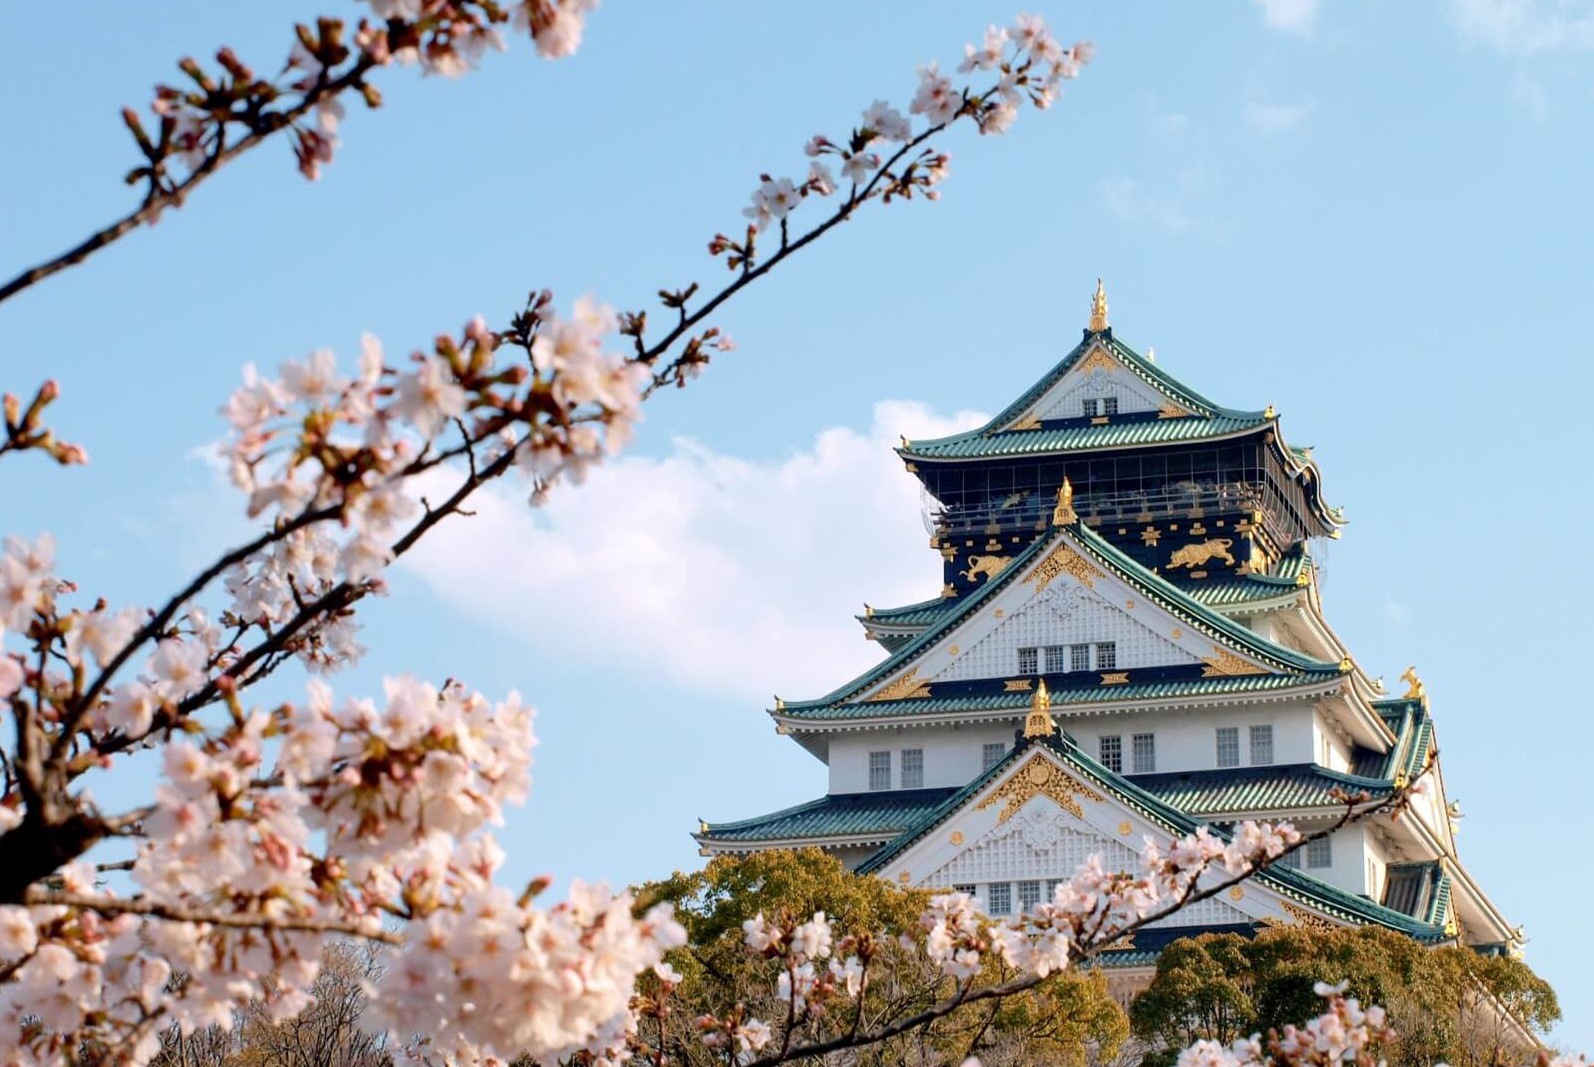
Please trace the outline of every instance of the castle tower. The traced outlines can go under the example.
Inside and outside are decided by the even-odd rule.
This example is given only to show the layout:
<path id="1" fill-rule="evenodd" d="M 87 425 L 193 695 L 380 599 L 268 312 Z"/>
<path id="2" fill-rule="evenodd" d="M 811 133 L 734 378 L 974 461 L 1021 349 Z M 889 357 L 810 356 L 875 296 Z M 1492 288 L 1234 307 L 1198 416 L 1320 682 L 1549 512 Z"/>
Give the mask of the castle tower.
<path id="1" fill-rule="evenodd" d="M 1276 412 L 1227 409 L 1195 393 L 1115 337 L 1099 282 L 1081 343 L 984 427 L 943 439 L 903 442 L 897 452 L 937 503 L 930 546 L 941 557 L 940 595 L 919 603 L 867 612 L 859 621 L 888 654 L 880 664 L 819 699 L 776 703 L 776 727 L 829 767 L 829 792 L 808 804 L 737 822 L 703 823 L 696 837 L 705 855 L 813 845 L 898 884 L 968 890 L 991 915 L 1029 908 L 1093 854 L 1111 868 L 1138 869 L 1142 840 L 1186 833 L 1205 823 L 1222 831 L 1242 819 L 1291 819 L 1304 833 L 1333 825 L 1345 794 L 1387 795 L 1437 758 L 1427 694 L 1411 669 L 1403 696 L 1388 695 L 1341 643 L 1323 617 L 1311 543 L 1340 535 L 1341 513 L 1325 504 L 1311 451 L 1287 445 Z M 1342 828 L 1241 887 L 1178 913 L 1104 957 L 1127 971 L 1148 968 L 1168 940 L 1204 930 L 1248 931 L 1275 924 L 1384 925 L 1431 943 L 1459 942 L 1487 952 L 1515 951 L 1523 940 L 1463 868 L 1456 853 L 1456 813 L 1435 766 L 1433 791 L 1398 820 L 1386 816 Z"/>

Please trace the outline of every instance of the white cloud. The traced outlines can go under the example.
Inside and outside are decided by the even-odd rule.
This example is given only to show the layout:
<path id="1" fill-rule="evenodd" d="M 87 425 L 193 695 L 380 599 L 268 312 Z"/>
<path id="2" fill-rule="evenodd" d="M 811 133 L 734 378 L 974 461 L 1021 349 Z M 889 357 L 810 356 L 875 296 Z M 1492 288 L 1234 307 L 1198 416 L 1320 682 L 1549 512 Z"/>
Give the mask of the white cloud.
<path id="1" fill-rule="evenodd" d="M 918 484 L 891 450 L 899 436 L 935 437 L 981 425 L 986 417 L 969 411 L 942 418 L 918 403 L 879 402 L 868 432 L 842 427 L 821 431 L 811 447 L 778 460 L 752 461 L 716 452 L 686 438 L 677 439 L 667 457 L 624 457 L 594 472 L 585 486 L 557 490 L 546 509 L 529 509 L 523 490 L 504 486 L 472 505 L 476 517 L 440 525 L 403 563 L 458 609 L 519 636 L 540 652 L 737 699 L 768 700 L 772 690 L 798 698 L 818 696 L 881 658 L 850 616 L 861 611 L 860 593 L 881 607 L 926 598 L 940 591 L 939 557 L 928 548 Z"/>
<path id="2" fill-rule="evenodd" d="M 1594 48 L 1594 3 L 1589 0 L 1450 0 L 1451 20 L 1464 40 L 1485 45 L 1509 53 L 1518 54 Z"/>
<path id="3" fill-rule="evenodd" d="M 1261 9 L 1264 23 L 1270 28 L 1281 32 L 1306 35 L 1311 33 L 1315 25 L 1319 0 L 1253 0 L 1257 7 Z"/>
<path id="4" fill-rule="evenodd" d="M 1266 134 L 1277 134 L 1292 131 L 1306 119 L 1311 108 L 1304 104 L 1274 104 L 1252 101 L 1245 105 L 1243 115 L 1245 123 L 1251 129 Z"/>

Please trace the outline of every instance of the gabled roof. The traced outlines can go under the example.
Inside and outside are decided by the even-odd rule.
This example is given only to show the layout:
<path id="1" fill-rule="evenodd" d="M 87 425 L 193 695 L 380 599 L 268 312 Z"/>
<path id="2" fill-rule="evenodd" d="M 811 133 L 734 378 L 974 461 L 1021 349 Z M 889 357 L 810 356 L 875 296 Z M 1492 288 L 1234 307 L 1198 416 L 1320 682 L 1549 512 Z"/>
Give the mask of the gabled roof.
<path id="1" fill-rule="evenodd" d="M 933 623 L 875 667 L 823 697 L 814 700 L 784 703 L 775 711 L 787 717 L 824 716 L 827 711 L 861 695 L 866 690 L 907 667 L 958 626 L 974 617 L 986 603 L 1030 571 L 1031 567 L 1065 544 L 1136 590 L 1137 594 L 1182 620 L 1187 625 L 1235 651 L 1256 658 L 1276 672 L 1295 675 L 1337 673 L 1340 665 L 1324 663 L 1272 642 L 1200 603 L 1194 597 L 1134 561 L 1079 521 L 1065 526 L 1055 526 L 1021 551 L 996 579 L 990 580 L 941 615 Z"/>
<path id="2" fill-rule="evenodd" d="M 1181 836 L 1194 833 L 1204 821 L 1186 814 L 1130 780 L 1103 767 L 1064 737 L 1052 737 L 1020 742 L 1000 761 L 964 788 L 960 789 L 857 868 L 859 873 L 876 873 L 968 804 L 1028 754 L 1032 745 L 1043 746 L 1053 757 L 1122 804 L 1163 827 L 1170 835 Z M 1300 870 L 1277 864 L 1256 873 L 1253 880 L 1282 895 L 1316 908 L 1347 923 L 1377 923 L 1421 940 L 1436 941 L 1449 937 L 1444 930 L 1328 884 Z M 1219 836 L 1228 837 L 1222 827 L 1210 827 Z"/>
<path id="3" fill-rule="evenodd" d="M 946 798 L 958 791 L 955 787 L 827 795 L 815 800 L 765 815 L 735 822 L 707 824 L 697 837 L 704 842 L 772 842 L 802 838 L 895 836 L 941 804 Z"/>
<path id="4" fill-rule="evenodd" d="M 1097 332 L 1087 330 L 1082 341 L 1021 396 L 981 428 L 943 438 L 905 443 L 897 452 L 908 459 L 963 459 L 1128 447 L 1145 444 L 1200 440 L 1254 431 L 1274 421 L 1270 413 L 1230 409 L 1214 403 L 1160 370 L 1155 364 L 1115 338 L 1109 329 Z M 1091 352 L 1103 348 L 1117 363 L 1170 401 L 1164 412 L 1148 413 L 1145 418 L 1119 417 L 1102 425 L 1082 420 L 1052 420 L 1053 425 L 1027 429 L 1005 429 L 1028 415 L 1038 402 Z"/>

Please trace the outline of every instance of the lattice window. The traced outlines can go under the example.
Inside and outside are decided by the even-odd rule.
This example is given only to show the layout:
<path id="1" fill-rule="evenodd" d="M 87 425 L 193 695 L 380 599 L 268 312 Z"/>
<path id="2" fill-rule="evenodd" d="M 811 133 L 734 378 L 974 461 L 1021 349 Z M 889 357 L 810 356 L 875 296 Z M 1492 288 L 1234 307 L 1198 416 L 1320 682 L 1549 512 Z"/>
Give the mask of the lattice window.
<path id="1" fill-rule="evenodd" d="M 954 891 L 968 895 L 970 897 L 974 897 L 978 894 L 976 884 L 958 884 L 953 886 Z"/>
<path id="2" fill-rule="evenodd" d="M 1218 727 L 1216 731 L 1216 765 L 1220 768 L 1231 768 L 1240 766 L 1239 737 L 1239 731 L 1237 727 Z"/>
<path id="3" fill-rule="evenodd" d="M 1080 402 L 1081 406 L 1081 413 L 1082 417 L 1093 417 L 1097 414 L 1098 398 L 1082 398 Z"/>
<path id="4" fill-rule="evenodd" d="M 1332 866 L 1332 851 L 1331 838 L 1325 837 L 1309 841 L 1306 847 L 1306 867 L 1313 869 L 1324 869 Z"/>
<path id="5" fill-rule="evenodd" d="M 999 916 L 1011 914 L 1012 908 L 1012 888 L 1011 883 L 1001 882 L 988 885 L 988 910 L 990 914 Z"/>
<path id="6" fill-rule="evenodd" d="M 1037 880 L 1023 881 L 1018 883 L 1018 892 L 1019 908 L 1021 912 L 1026 914 L 1032 911 L 1041 901 L 1042 887 L 1042 882 Z"/>
<path id="7" fill-rule="evenodd" d="M 1109 395 L 1101 399 L 1102 410 L 1098 413 L 1110 416 L 1118 414 L 1119 410 L 1119 398 L 1115 395 Z"/>
<path id="8" fill-rule="evenodd" d="M 900 787 L 904 789 L 913 789 L 922 788 L 924 783 L 924 749 L 905 749 L 900 752 L 901 759 L 900 772 L 901 779 Z"/>
<path id="9" fill-rule="evenodd" d="M 1134 734 L 1132 739 L 1133 773 L 1151 773 L 1156 771 L 1156 757 L 1155 734 L 1150 733 Z"/>
<path id="10" fill-rule="evenodd" d="M 1017 673 L 1021 675 L 1033 675 L 1039 673 L 1038 664 L 1038 647 L 1019 647 L 1018 652 L 1018 662 Z"/>
<path id="11" fill-rule="evenodd" d="M 1048 902 L 1055 900 L 1057 887 L 1062 883 L 1062 879 L 1053 878 L 1046 881 L 1045 898 Z"/>
<path id="12" fill-rule="evenodd" d="M 1123 772 L 1123 748 L 1121 735 L 1104 735 L 1099 738 L 1099 760 L 1109 770 L 1115 772 Z"/>
<path id="13" fill-rule="evenodd" d="M 1114 671 L 1195 663 L 1198 658 L 1124 612 L 1121 602 L 1107 603 L 1099 593 L 1074 583 L 1070 577 L 1055 579 L 1044 593 L 1015 610 L 982 636 L 958 635 L 947 638 L 964 645 L 962 652 L 933 677 L 934 681 L 1013 678 L 1016 666 L 1019 675 L 1039 674 L 1041 649 L 1056 645 L 1114 645 Z M 1091 670 L 1090 661 L 1077 665 L 1071 648 L 1068 669 Z M 1022 649 L 1033 649 L 1034 666 L 1023 662 L 1030 656 Z"/>
<path id="14" fill-rule="evenodd" d="M 985 743 L 982 748 L 982 773 L 993 767 L 1005 757 L 1007 749 L 1006 743 L 998 742 Z"/>
<path id="15" fill-rule="evenodd" d="M 1068 665 L 1068 646 L 1060 645 L 1047 645 L 1045 649 L 1045 669 L 1047 673 L 1063 673 L 1070 669 Z"/>
<path id="16" fill-rule="evenodd" d="M 889 751 L 869 752 L 869 787 L 870 791 L 887 790 L 891 789 L 891 755 Z"/>
<path id="17" fill-rule="evenodd" d="M 1095 645 L 1096 671 L 1115 670 L 1117 663 L 1116 642 L 1102 642 Z"/>
<path id="18" fill-rule="evenodd" d="M 1278 862 L 1285 866 L 1291 867 L 1297 869 L 1302 868 L 1302 861 L 1301 850 L 1297 849 L 1282 856 Z"/>
<path id="19" fill-rule="evenodd" d="M 1249 727 L 1250 764 L 1254 766 L 1270 765 L 1274 762 L 1273 731 L 1272 725 L 1259 725 Z"/>
<path id="20" fill-rule="evenodd" d="M 1070 670 L 1078 672 L 1090 670 L 1090 644 L 1075 644 L 1070 647 Z"/>

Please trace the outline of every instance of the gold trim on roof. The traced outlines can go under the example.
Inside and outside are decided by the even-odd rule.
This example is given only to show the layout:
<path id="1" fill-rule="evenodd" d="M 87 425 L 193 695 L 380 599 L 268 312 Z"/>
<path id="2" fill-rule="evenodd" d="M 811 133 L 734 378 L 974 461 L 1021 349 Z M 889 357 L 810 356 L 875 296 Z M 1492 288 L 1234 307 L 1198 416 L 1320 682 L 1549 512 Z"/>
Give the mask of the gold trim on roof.
<path id="1" fill-rule="evenodd" d="M 1053 526 L 1063 526 L 1073 524 L 1079 520 L 1072 503 L 1074 493 L 1070 478 L 1065 477 L 1057 493 L 1057 502 L 1054 508 L 1052 519 Z"/>
<path id="2" fill-rule="evenodd" d="M 1088 329 L 1095 332 L 1103 331 L 1109 328 L 1108 313 L 1108 303 L 1102 279 L 1098 278 L 1097 286 L 1092 299 Z"/>
<path id="3" fill-rule="evenodd" d="M 1031 709 L 1026 718 L 1024 728 L 1024 737 L 1029 738 L 1053 736 L 1056 731 L 1051 712 L 1050 697 L 1045 683 L 1042 679 L 1034 691 L 1031 704 Z"/>
<path id="4" fill-rule="evenodd" d="M 930 694 L 930 683 L 928 679 L 919 679 L 918 668 L 914 667 L 867 698 L 865 702 L 878 702 L 885 701 L 928 698 Z"/>
<path id="5" fill-rule="evenodd" d="M 1046 796 L 1077 818 L 1084 818 L 1084 812 L 1076 797 L 1081 796 L 1099 803 L 1105 800 L 1103 796 L 1068 774 L 1045 757 L 1035 755 L 1012 775 L 1005 783 L 976 805 L 974 810 L 981 811 L 1000 802 L 1005 805 L 998 815 L 998 824 L 1005 822 L 1015 814 L 1031 799 L 1038 795 Z"/>
<path id="6" fill-rule="evenodd" d="M 1034 585 L 1036 594 L 1044 591 L 1057 577 L 1065 573 L 1071 575 L 1088 587 L 1094 588 L 1094 578 L 1103 573 L 1067 544 L 1059 546 L 1049 555 L 1023 580 L 1027 583 Z"/>
<path id="7" fill-rule="evenodd" d="M 1268 672 L 1237 655 L 1224 649 L 1214 647 L 1211 655 L 1201 660 L 1205 664 L 1202 677 L 1219 677 L 1264 674 Z"/>

